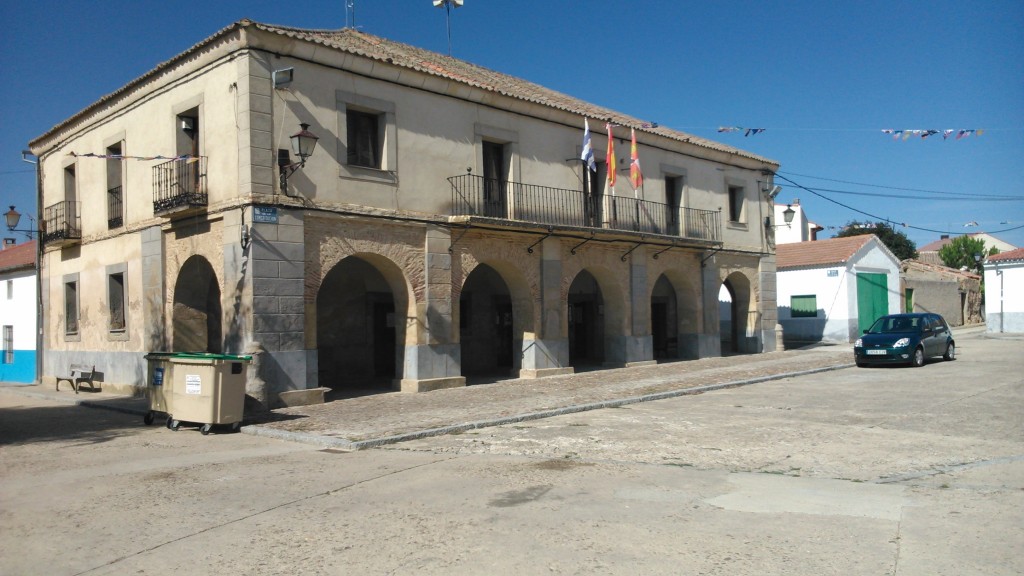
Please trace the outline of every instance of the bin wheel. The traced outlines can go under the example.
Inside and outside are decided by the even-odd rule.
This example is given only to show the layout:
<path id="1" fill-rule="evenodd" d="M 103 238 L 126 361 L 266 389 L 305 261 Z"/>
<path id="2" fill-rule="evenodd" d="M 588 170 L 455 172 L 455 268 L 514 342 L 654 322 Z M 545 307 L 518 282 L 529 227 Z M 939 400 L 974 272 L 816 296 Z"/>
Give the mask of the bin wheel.
<path id="1" fill-rule="evenodd" d="M 212 424 L 205 424 L 201 427 L 200 431 L 202 435 L 208 435 L 212 427 Z"/>
<path id="2" fill-rule="evenodd" d="M 231 425 L 231 430 L 233 431 L 237 431 L 239 430 L 241 426 L 241 422 L 236 422 Z"/>
<path id="3" fill-rule="evenodd" d="M 150 425 L 153 423 L 155 415 L 153 411 L 149 411 L 148 413 L 144 415 L 144 421 L 145 425 Z"/>
<path id="4" fill-rule="evenodd" d="M 169 419 L 169 423 L 168 426 L 172 431 L 176 431 L 179 429 L 180 425 L 180 421 Z"/>

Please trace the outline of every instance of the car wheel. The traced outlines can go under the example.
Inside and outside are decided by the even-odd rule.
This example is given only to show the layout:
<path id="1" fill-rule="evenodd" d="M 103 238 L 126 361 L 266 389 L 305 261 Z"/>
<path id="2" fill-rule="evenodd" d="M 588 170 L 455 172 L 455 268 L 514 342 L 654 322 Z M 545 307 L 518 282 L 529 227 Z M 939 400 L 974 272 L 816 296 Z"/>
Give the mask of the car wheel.
<path id="1" fill-rule="evenodd" d="M 923 348 L 918 347 L 914 352 L 911 363 L 912 367 L 923 367 L 925 359 L 924 352 Z"/>
<path id="2" fill-rule="evenodd" d="M 946 351 L 943 357 L 945 361 L 952 361 L 956 359 L 955 343 L 949 343 L 947 347 Z"/>

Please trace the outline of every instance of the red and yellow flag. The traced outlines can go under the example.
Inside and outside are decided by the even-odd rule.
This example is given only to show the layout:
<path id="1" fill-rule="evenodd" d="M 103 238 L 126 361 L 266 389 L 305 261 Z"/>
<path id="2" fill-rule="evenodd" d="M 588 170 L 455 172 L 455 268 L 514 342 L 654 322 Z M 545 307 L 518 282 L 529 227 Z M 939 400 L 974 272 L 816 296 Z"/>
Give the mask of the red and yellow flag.
<path id="1" fill-rule="evenodd" d="M 616 178 L 617 169 L 616 166 L 616 160 L 614 148 L 613 127 L 611 123 L 607 123 L 606 126 L 608 137 L 608 141 L 606 155 L 607 179 L 607 184 L 610 189 L 614 189 Z"/>
<path id="2" fill-rule="evenodd" d="M 638 153 L 635 135 L 635 130 L 631 129 L 631 153 L 630 176 L 630 180 L 634 191 L 639 190 L 643 183 L 643 177 L 639 162 Z"/>

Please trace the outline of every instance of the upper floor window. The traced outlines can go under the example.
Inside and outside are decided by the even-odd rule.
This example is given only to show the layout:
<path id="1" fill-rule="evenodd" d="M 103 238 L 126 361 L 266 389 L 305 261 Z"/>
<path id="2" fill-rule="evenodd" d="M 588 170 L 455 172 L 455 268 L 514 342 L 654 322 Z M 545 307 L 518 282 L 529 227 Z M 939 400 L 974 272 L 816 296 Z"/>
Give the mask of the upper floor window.
<path id="1" fill-rule="evenodd" d="M 745 190 L 743 186 L 728 185 L 729 216 L 729 222 L 745 222 L 745 215 L 744 211 L 745 203 Z"/>
<path id="2" fill-rule="evenodd" d="M 12 364 L 14 361 L 13 327 L 12 325 L 11 325 L 5 325 L 3 328 L 3 364 Z"/>
<path id="3" fill-rule="evenodd" d="M 6 294 L 7 300 L 12 300 L 14 296 L 14 281 L 10 279 L 6 281 Z"/>
<path id="4" fill-rule="evenodd" d="M 120 142 L 106 148 L 108 158 L 106 162 L 107 182 L 107 208 L 108 230 L 123 226 L 123 160 L 119 158 L 122 154 L 122 146 Z"/>
<path id="5" fill-rule="evenodd" d="M 381 118 L 380 114 L 348 109 L 346 114 L 348 146 L 347 151 L 347 163 L 351 165 L 377 169 L 382 169 L 381 161 L 383 154 L 380 135 L 381 129 Z"/>

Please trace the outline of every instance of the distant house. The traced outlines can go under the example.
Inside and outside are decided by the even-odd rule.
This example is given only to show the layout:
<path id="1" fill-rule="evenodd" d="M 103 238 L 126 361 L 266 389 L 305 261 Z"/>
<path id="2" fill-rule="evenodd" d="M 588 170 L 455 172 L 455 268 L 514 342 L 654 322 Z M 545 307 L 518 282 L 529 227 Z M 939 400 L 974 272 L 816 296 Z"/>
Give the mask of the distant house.
<path id="1" fill-rule="evenodd" d="M 0 351 L 0 382 L 33 383 L 36 379 L 36 329 L 37 325 L 36 310 L 36 241 L 16 245 L 5 240 L 0 255 L 0 330 L 2 334 L 2 347 Z"/>
<path id="2" fill-rule="evenodd" d="M 1024 249 L 1016 249 L 988 257 L 983 265 L 985 285 L 985 306 L 987 331 L 1001 333 L 1024 333 Z"/>
<path id="3" fill-rule="evenodd" d="M 851 342 L 879 316 L 900 311 L 900 262 L 874 234 L 851 237 L 777 245 L 777 285 L 779 321 L 784 330 L 784 339 L 788 342 Z"/>
<path id="4" fill-rule="evenodd" d="M 951 326 L 961 326 L 967 324 L 977 324 L 983 321 L 981 313 L 981 279 L 979 275 L 941 265 L 927 263 L 916 260 L 904 260 L 901 264 L 901 283 L 904 302 L 903 311 L 910 312 L 928 312 L 941 314 Z"/>
<path id="5" fill-rule="evenodd" d="M 918 249 L 919 257 L 920 261 L 931 264 L 943 265 L 944 264 L 939 255 L 941 248 L 952 242 L 955 238 L 944 234 L 937 240 L 923 246 Z M 966 236 L 982 240 L 984 243 L 986 254 L 993 248 L 996 248 L 1000 253 L 1017 249 L 1014 245 L 1007 243 L 984 232 L 970 233 Z"/>

